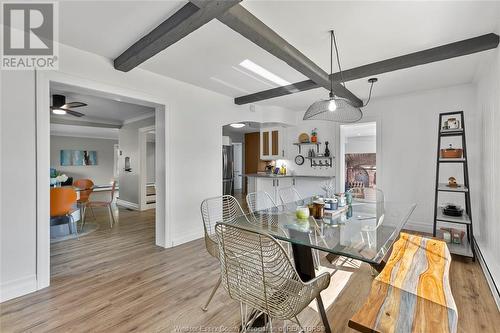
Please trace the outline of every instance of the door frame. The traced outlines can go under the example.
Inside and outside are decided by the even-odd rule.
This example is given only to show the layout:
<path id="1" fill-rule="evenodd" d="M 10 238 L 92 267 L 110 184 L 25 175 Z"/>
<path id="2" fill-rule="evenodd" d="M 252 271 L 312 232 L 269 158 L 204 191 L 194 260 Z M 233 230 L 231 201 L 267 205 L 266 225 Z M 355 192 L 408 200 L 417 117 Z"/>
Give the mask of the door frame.
<path id="1" fill-rule="evenodd" d="M 382 184 L 383 175 L 382 172 L 382 135 L 381 120 L 369 117 L 365 117 L 362 121 L 352 124 L 343 124 L 339 126 L 339 143 L 337 147 L 338 149 L 338 161 L 337 174 L 336 178 L 338 179 L 337 186 L 341 193 L 345 192 L 345 136 L 342 129 L 346 126 L 367 123 L 375 123 L 376 129 L 376 163 L 377 181 L 377 185 Z"/>
<path id="2" fill-rule="evenodd" d="M 50 165 L 50 113 L 48 109 L 50 102 L 50 84 L 63 84 L 76 87 L 109 97 L 113 96 L 121 100 L 153 107 L 155 111 L 156 151 L 156 165 L 160 167 L 156 168 L 157 202 L 155 222 L 155 244 L 162 247 L 172 247 L 170 208 L 171 197 L 169 190 L 171 166 L 169 157 L 170 151 L 171 133 L 168 129 L 170 125 L 170 111 L 167 107 L 167 101 L 138 91 L 87 79 L 56 71 L 35 71 L 35 99 L 36 161 L 36 237 L 37 241 L 36 248 L 36 268 L 37 290 L 50 286 L 50 189 L 49 185 L 50 181 L 49 171 Z"/>
<path id="3" fill-rule="evenodd" d="M 147 184 L 147 133 L 156 129 L 155 125 L 141 128 L 139 128 L 139 141 L 138 139 L 139 147 L 139 180 L 138 184 L 139 202 L 139 210 L 141 211 L 155 208 L 157 203 L 151 204 L 147 204 L 146 196 L 147 196 L 146 186 Z M 155 174 L 157 169 L 156 161 L 157 147 L 155 142 Z"/>
<path id="4" fill-rule="evenodd" d="M 241 169 L 240 174 L 239 174 L 241 186 L 240 190 L 243 190 L 243 176 L 244 172 L 243 153 L 243 143 L 239 142 L 234 142 L 232 143 L 233 147 L 233 182 L 236 176 L 235 172 L 234 163 L 236 160 L 236 156 L 234 146 L 238 146 L 240 147 L 240 151 Z"/>

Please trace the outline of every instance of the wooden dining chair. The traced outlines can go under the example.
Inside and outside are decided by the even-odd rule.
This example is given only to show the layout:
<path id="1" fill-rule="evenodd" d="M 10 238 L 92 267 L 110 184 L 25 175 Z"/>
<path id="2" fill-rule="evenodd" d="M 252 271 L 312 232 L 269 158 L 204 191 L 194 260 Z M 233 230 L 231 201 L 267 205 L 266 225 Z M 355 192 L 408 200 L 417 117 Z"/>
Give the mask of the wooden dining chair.
<path id="1" fill-rule="evenodd" d="M 245 215 L 237 199 L 230 195 L 224 195 L 222 196 L 214 197 L 203 200 L 200 207 L 204 228 L 204 238 L 207 252 L 215 258 L 219 259 L 219 252 L 217 240 L 215 234 L 215 223 L 223 221 L 232 221 L 238 217 Z M 207 311 L 209 303 L 210 303 L 221 282 L 220 276 L 219 279 L 213 289 L 206 303 L 202 307 L 202 311 Z"/>
<path id="2" fill-rule="evenodd" d="M 115 220 L 112 207 L 112 203 L 114 199 L 115 188 L 116 186 L 116 181 L 113 181 L 112 184 L 110 199 L 109 201 L 93 201 L 89 200 L 86 204 L 86 207 L 90 208 L 92 211 L 93 207 L 99 207 L 106 208 L 108 209 L 110 226 L 112 229 L 114 222 L 115 224 Z"/>
<path id="3" fill-rule="evenodd" d="M 83 229 L 85 218 L 86 210 L 86 206 L 93 191 L 94 184 L 92 180 L 88 179 L 78 179 L 73 182 L 73 186 L 79 189 L 79 198 L 77 201 L 78 206 L 80 207 L 81 217 L 81 232 Z"/>
<path id="4" fill-rule="evenodd" d="M 72 225 L 78 239 L 79 239 L 78 233 L 77 226 L 76 222 L 71 214 L 71 210 L 73 206 L 77 200 L 77 195 L 76 191 L 72 188 L 64 187 L 55 187 L 50 189 L 50 214 L 51 220 L 56 220 L 58 224 L 68 224 L 68 226 Z"/>

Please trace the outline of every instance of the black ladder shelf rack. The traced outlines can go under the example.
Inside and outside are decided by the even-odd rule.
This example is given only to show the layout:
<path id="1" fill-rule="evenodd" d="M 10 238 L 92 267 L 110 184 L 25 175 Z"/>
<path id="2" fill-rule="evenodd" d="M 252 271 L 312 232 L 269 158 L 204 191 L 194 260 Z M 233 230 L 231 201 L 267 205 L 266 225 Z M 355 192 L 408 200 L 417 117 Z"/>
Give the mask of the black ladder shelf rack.
<path id="1" fill-rule="evenodd" d="M 433 235 L 436 238 L 438 223 L 443 222 L 447 224 L 456 224 L 465 225 L 466 229 L 466 235 L 461 244 L 447 243 L 451 253 L 475 259 L 474 239 L 473 232 L 471 206 L 469 181 L 467 155 L 464 115 L 463 111 L 454 112 L 440 113 L 439 116 L 438 139 L 436 171 L 435 192 Z M 438 206 L 438 198 L 440 192 L 446 192 L 463 193 L 465 196 L 465 211 L 462 216 L 456 217 L 444 215 L 442 208 Z M 441 163 L 454 163 L 462 166 L 464 183 L 456 187 L 450 187 L 443 183 L 439 183 L 440 167 Z M 463 153 L 462 158 L 441 158 L 440 152 L 443 137 L 461 137 Z M 460 122 L 460 128 L 456 129 L 443 129 L 443 117 L 454 116 L 459 116 Z"/>

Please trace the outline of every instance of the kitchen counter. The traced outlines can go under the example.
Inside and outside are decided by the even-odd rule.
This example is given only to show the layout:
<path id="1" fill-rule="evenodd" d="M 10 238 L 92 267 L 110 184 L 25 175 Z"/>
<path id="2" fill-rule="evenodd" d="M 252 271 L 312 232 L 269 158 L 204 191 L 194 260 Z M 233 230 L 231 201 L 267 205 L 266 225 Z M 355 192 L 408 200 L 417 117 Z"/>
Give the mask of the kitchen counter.
<path id="1" fill-rule="evenodd" d="M 252 174 L 244 174 L 244 176 L 249 177 L 270 178 L 317 178 L 328 179 L 333 177 L 335 176 L 327 176 L 307 175 L 291 175 L 293 174 L 281 175 L 262 173 L 254 173 Z"/>

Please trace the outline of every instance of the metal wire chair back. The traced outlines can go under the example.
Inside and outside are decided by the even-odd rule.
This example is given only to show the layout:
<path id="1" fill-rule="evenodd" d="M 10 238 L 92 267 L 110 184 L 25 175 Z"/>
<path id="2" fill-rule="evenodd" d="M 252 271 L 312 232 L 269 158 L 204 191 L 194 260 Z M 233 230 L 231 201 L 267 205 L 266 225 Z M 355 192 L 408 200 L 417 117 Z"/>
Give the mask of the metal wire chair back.
<path id="1" fill-rule="evenodd" d="M 232 221 L 241 216 L 245 215 L 237 199 L 230 195 L 224 195 L 222 196 L 208 198 L 202 201 L 200 209 L 204 226 L 204 235 L 207 251 L 213 256 L 218 258 L 219 254 L 216 235 L 215 237 L 215 225 L 217 222 Z"/>
<path id="2" fill-rule="evenodd" d="M 287 209 L 294 210 L 299 206 L 304 205 L 304 201 L 302 197 L 297 190 L 292 186 L 288 186 L 290 187 L 279 188 L 279 194 L 282 204 L 286 205 Z"/>
<path id="3" fill-rule="evenodd" d="M 247 193 L 246 199 L 247 205 L 252 217 L 254 222 L 261 224 L 274 225 L 278 225 L 278 218 L 277 214 L 280 210 L 273 199 L 267 192 L 263 191 Z"/>
<path id="4" fill-rule="evenodd" d="M 303 283 L 282 246 L 271 236 L 246 230 L 239 227 L 225 224 L 216 224 L 216 232 L 219 244 L 222 282 L 230 297 L 243 303 L 256 310 L 264 312 L 272 318 L 283 320 L 293 318 L 313 300 L 329 284 L 330 278 L 329 274 L 323 274 L 307 283 Z"/>

